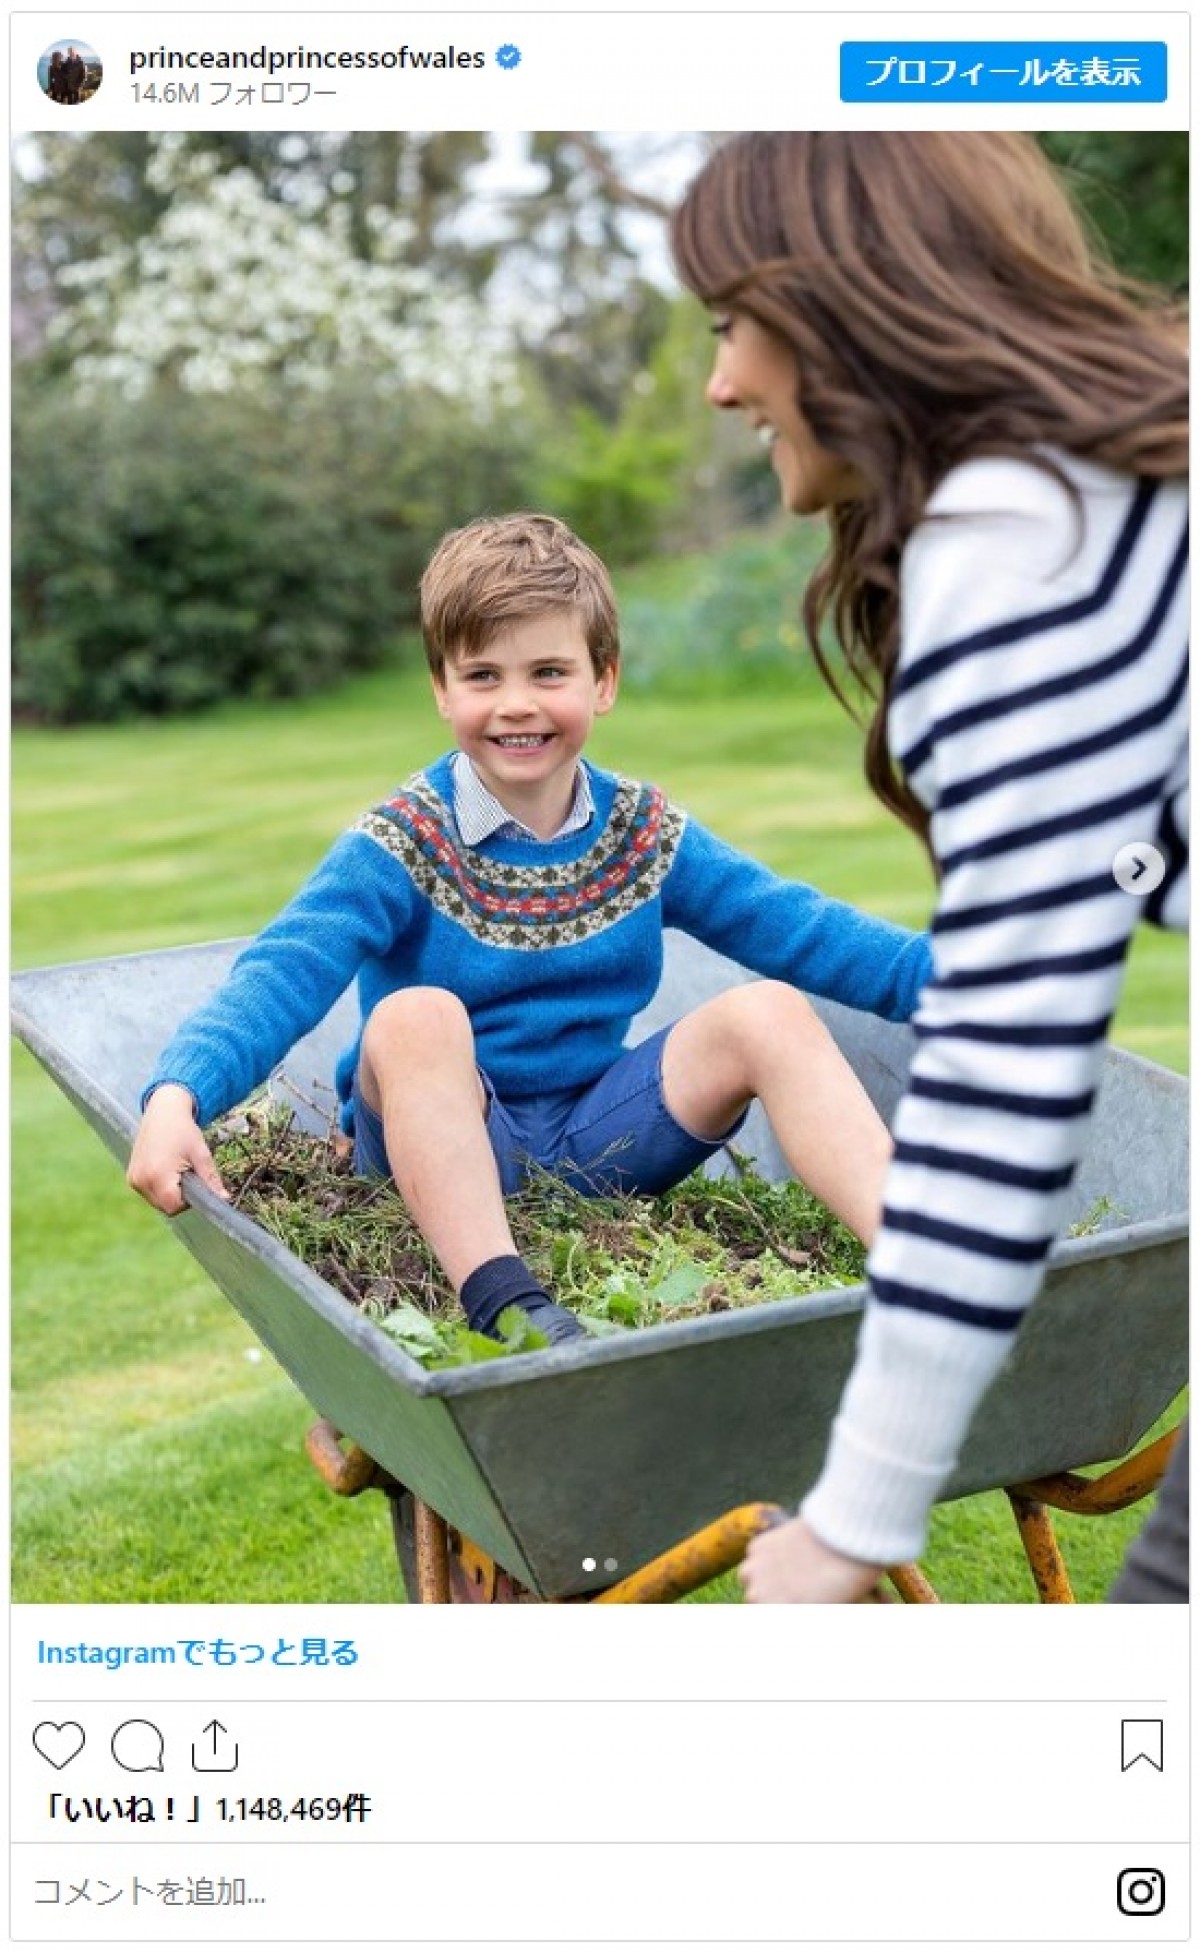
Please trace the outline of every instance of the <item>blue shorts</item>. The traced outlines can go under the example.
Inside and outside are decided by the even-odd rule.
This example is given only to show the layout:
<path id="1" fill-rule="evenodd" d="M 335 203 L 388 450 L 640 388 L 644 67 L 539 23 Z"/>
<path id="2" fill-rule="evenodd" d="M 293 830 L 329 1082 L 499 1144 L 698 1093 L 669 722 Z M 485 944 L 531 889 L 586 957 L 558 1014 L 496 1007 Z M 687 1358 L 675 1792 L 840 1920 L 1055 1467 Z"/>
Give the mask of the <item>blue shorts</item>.
<path id="1" fill-rule="evenodd" d="M 520 1190 L 533 1165 L 549 1171 L 584 1194 L 657 1194 L 675 1185 L 736 1135 L 747 1115 L 743 1114 L 722 1138 L 708 1140 L 691 1134 L 675 1120 L 664 1103 L 661 1057 L 670 1025 L 620 1057 L 597 1081 L 583 1089 L 545 1093 L 503 1104 L 486 1074 L 480 1071 L 487 1098 L 485 1120 L 505 1196 Z M 355 1173 L 367 1176 L 390 1175 L 380 1117 L 361 1097 L 356 1078 L 353 1102 Z"/>

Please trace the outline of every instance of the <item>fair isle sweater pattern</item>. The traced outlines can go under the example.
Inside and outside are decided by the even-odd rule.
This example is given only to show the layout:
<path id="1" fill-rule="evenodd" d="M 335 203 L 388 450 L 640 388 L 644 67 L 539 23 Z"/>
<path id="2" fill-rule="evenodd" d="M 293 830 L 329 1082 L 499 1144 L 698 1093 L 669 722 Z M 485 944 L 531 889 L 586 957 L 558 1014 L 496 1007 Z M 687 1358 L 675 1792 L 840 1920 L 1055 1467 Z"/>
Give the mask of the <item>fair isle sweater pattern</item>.
<path id="1" fill-rule="evenodd" d="M 391 799 L 362 816 L 356 828 L 396 860 L 437 913 L 468 930 L 476 940 L 491 947 L 539 951 L 579 943 L 620 922 L 657 895 L 673 863 L 686 825 L 686 816 L 655 787 L 618 775 L 612 808 L 596 843 L 574 861 L 523 867 L 486 858 L 458 842 L 451 810 L 423 771 L 411 777 Z"/>
<path id="2" fill-rule="evenodd" d="M 655 788 L 589 767 L 595 814 L 587 829 L 550 843 L 499 841 L 484 851 L 460 842 L 453 812 L 452 755 L 446 755 L 415 776 L 340 837 L 284 910 L 243 950 L 222 986 L 175 1032 L 146 1090 L 167 1079 L 188 1086 L 204 1125 L 254 1089 L 355 983 L 361 1029 L 382 999 L 409 985 L 442 988 L 459 998 L 470 1016 L 480 1066 L 503 1098 L 544 1090 L 545 1053 L 553 1050 L 555 1082 L 564 1091 L 590 1085 L 619 1056 L 632 1021 L 651 1001 L 662 976 L 665 929 L 677 929 L 758 973 L 896 1020 L 908 1018 L 930 970 L 926 940 L 777 875 L 709 833 Z M 345 1116 L 357 1058 L 358 1036 L 338 1061 L 336 1081 Z"/>

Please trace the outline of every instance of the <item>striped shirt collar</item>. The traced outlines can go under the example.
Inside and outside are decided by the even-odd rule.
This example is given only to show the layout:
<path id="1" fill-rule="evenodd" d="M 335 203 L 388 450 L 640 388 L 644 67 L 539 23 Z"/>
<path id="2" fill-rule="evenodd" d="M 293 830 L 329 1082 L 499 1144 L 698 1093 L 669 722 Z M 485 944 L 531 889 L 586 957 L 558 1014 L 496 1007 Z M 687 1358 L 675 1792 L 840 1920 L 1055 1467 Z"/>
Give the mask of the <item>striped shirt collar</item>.
<path id="1" fill-rule="evenodd" d="M 483 783 L 466 755 L 459 751 L 452 760 L 453 807 L 455 823 L 464 845 L 474 847 L 492 838 L 538 841 L 539 837 L 503 806 Z M 574 795 L 570 809 L 563 823 L 549 839 L 559 840 L 585 828 L 593 818 L 595 810 L 593 797 L 585 768 L 581 764 L 576 770 Z"/>

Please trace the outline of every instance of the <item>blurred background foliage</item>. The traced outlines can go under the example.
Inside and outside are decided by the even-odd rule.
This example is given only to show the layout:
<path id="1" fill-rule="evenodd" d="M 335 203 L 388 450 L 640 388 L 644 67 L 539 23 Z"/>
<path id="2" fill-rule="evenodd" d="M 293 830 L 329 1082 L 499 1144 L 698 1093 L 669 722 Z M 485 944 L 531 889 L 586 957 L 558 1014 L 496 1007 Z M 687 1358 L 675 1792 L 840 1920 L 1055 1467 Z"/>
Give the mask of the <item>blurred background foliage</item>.
<path id="1" fill-rule="evenodd" d="M 796 660 L 797 535 L 777 546 L 775 483 L 741 431 L 706 410 L 701 396 L 711 348 L 701 310 L 674 287 L 663 243 L 663 217 L 707 147 L 703 135 L 642 138 L 544 133 L 520 141 L 467 133 L 145 135 L 126 132 L 29 138 L 17 150 L 14 220 L 14 706 L 21 719 L 53 724 L 195 710 L 223 698 L 301 695 L 411 649 L 418 574 L 443 530 L 484 511 L 532 505 L 555 509 L 616 566 L 674 558 L 745 529 L 717 583 L 694 578 L 662 604 L 643 596 L 625 621 L 634 683 L 750 683 Z M 1186 137 L 1088 133 L 1043 138 L 1117 262 L 1130 273 L 1180 289 L 1187 273 Z"/>
<path id="2" fill-rule="evenodd" d="M 1184 133 L 1109 133 L 1095 131 L 1046 134 L 1040 141 L 1062 173 L 1108 255 L 1128 275 L 1184 294 L 1188 285 L 1189 140 Z"/>

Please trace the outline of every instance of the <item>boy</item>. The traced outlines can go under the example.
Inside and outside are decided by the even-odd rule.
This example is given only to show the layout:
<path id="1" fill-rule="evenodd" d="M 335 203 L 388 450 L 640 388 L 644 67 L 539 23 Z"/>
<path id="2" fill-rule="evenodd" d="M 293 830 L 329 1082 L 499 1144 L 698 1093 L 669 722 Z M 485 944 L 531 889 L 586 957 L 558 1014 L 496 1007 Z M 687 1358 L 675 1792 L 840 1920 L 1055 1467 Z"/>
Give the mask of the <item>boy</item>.
<path id="1" fill-rule="evenodd" d="M 503 1308 L 516 1303 L 553 1343 L 585 1332 L 542 1288 L 516 1253 L 503 1202 L 533 1160 L 588 1191 L 662 1192 L 733 1137 L 754 1097 L 760 1098 L 795 1174 L 869 1242 L 891 1144 L 865 1093 L 796 985 L 899 1021 L 911 1015 L 930 966 L 925 940 L 777 877 L 706 833 L 652 787 L 606 773 L 581 759 L 594 719 L 614 706 L 620 650 L 614 596 L 605 566 L 559 521 L 543 515 L 480 519 L 442 540 L 421 582 L 422 625 L 437 705 L 457 745 L 339 840 L 295 899 L 243 954 L 220 991 L 176 1032 L 148 1086 L 127 1177 L 136 1190 L 166 1214 L 180 1211 L 183 1171 L 224 1192 L 200 1129 L 259 1084 L 357 976 L 362 1016 L 361 1036 L 338 1064 L 337 1083 L 358 1172 L 391 1174 L 478 1331 L 491 1333 Z M 660 981 L 664 927 L 674 925 L 775 980 L 729 990 L 628 1052 L 622 1038 Z"/>

